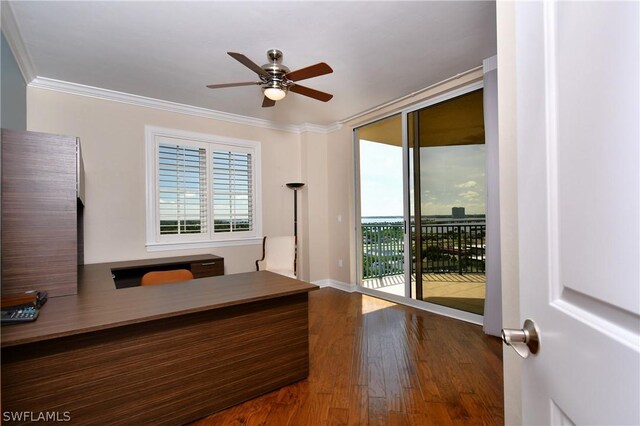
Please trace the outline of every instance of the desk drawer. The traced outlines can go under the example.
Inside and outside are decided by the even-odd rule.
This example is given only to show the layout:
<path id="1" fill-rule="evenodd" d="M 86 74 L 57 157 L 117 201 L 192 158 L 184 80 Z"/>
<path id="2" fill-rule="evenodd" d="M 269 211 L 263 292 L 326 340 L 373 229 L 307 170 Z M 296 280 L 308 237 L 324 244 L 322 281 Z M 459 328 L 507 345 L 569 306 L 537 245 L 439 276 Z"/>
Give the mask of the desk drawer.
<path id="1" fill-rule="evenodd" d="M 224 259 L 218 259 L 214 260 L 208 260 L 199 262 L 195 262 L 191 263 L 191 270 L 195 278 L 199 278 L 213 276 L 217 276 L 224 275 Z"/>

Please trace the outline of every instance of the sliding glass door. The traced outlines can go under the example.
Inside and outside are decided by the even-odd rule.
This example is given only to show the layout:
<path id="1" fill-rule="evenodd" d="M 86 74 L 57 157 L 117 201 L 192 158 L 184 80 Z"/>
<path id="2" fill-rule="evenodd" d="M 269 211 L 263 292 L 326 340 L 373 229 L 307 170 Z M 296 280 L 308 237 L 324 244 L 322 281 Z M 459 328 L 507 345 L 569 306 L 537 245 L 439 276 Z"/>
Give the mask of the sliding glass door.
<path id="1" fill-rule="evenodd" d="M 480 84 L 442 98 L 429 101 L 398 114 L 356 129 L 355 136 L 357 162 L 356 166 L 357 208 L 359 222 L 358 235 L 359 283 L 365 291 L 381 292 L 422 301 L 479 315 L 483 314 L 485 291 L 485 204 L 486 200 L 483 95 Z"/>

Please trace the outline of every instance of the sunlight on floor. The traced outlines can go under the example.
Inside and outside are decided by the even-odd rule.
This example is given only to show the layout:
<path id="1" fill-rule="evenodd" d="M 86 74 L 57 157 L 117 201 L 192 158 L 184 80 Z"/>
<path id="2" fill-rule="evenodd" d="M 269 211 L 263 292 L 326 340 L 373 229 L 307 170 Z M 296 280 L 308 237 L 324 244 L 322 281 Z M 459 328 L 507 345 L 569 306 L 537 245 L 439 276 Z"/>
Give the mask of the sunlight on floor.
<path id="1" fill-rule="evenodd" d="M 362 300 L 362 306 L 361 310 L 362 314 L 365 314 L 377 311 L 377 310 L 384 309 L 389 307 L 396 306 L 396 304 L 385 300 L 374 297 L 363 295 Z"/>

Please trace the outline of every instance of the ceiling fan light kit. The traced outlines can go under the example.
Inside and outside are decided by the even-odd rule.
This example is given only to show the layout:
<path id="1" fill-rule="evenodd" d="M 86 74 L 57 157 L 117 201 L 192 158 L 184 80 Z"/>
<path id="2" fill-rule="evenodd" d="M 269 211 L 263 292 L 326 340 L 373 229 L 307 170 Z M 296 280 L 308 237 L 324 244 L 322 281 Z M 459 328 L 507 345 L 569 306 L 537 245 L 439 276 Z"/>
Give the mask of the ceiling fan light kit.
<path id="1" fill-rule="evenodd" d="M 285 98 L 289 90 L 293 92 L 325 102 L 329 101 L 333 95 L 297 84 L 298 81 L 323 75 L 328 74 L 333 72 L 330 66 L 323 62 L 291 72 L 286 66 L 282 65 L 282 52 L 277 49 L 271 49 L 267 51 L 267 56 L 270 62 L 261 66 L 261 67 L 242 54 L 234 52 L 226 52 L 232 57 L 256 73 L 261 80 L 257 82 L 245 82 L 207 85 L 208 88 L 215 89 L 221 88 L 254 85 L 260 85 L 264 91 L 263 107 L 270 107 L 275 105 L 275 102 Z"/>
<path id="2" fill-rule="evenodd" d="M 284 99 L 287 93 L 286 90 L 283 89 L 279 87 L 274 87 L 270 86 L 264 88 L 264 95 L 268 98 L 274 101 L 278 101 Z"/>

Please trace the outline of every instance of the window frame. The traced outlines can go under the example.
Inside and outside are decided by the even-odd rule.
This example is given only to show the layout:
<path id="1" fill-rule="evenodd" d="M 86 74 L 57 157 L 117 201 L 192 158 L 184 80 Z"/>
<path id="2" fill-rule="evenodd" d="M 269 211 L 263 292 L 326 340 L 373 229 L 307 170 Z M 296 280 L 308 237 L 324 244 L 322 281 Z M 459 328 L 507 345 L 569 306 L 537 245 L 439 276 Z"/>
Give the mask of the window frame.
<path id="1" fill-rule="evenodd" d="M 153 126 L 145 126 L 146 206 L 146 244 L 147 251 L 156 251 L 258 244 L 262 243 L 261 163 L 261 143 L 257 141 L 238 139 L 221 136 Z M 159 145 L 167 143 L 167 138 L 173 141 L 170 143 L 180 143 L 192 147 L 202 147 L 206 149 L 207 201 L 207 232 L 199 234 L 160 235 L 159 222 L 159 181 L 158 177 Z M 212 152 L 219 149 L 251 154 L 252 167 L 253 231 L 214 232 L 213 197 Z"/>

